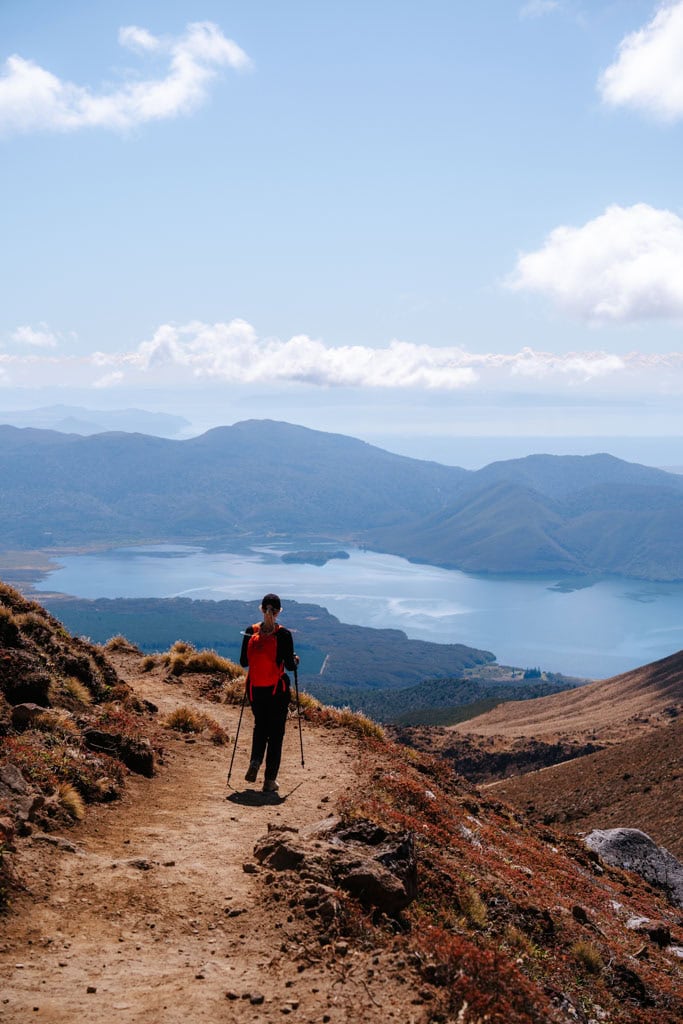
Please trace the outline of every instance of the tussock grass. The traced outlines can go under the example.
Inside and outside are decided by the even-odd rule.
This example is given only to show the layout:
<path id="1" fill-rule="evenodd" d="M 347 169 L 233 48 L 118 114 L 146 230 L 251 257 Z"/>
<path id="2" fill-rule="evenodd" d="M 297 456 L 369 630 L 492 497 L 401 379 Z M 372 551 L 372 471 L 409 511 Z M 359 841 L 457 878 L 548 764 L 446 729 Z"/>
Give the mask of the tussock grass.
<path id="1" fill-rule="evenodd" d="M 118 634 L 110 638 L 103 646 L 105 651 L 112 652 L 121 652 L 140 655 L 142 654 L 141 649 L 122 635 Z"/>
<path id="2" fill-rule="evenodd" d="M 460 899 L 461 909 L 466 919 L 471 926 L 477 929 L 481 929 L 485 928 L 488 922 L 488 913 L 487 908 L 477 891 L 474 888 L 470 887 L 465 890 Z"/>
<path id="3" fill-rule="evenodd" d="M 506 926 L 504 933 L 504 940 L 510 948 L 520 953 L 531 954 L 533 946 L 528 937 L 523 931 L 514 925 L 510 924 Z"/>
<path id="4" fill-rule="evenodd" d="M 64 682 L 64 689 L 74 698 L 79 702 L 87 705 L 92 704 L 93 698 L 91 692 L 81 681 L 74 677 L 69 677 Z"/>
<path id="5" fill-rule="evenodd" d="M 209 649 L 198 651 L 189 643 L 182 641 L 176 641 L 169 651 L 161 656 L 161 663 L 167 666 L 172 675 L 177 676 L 187 673 L 218 673 L 230 679 L 243 676 L 243 671 L 240 666 Z"/>
<path id="6" fill-rule="evenodd" d="M 176 640 L 170 649 L 170 654 L 188 654 L 196 650 L 194 646 L 190 643 L 182 640 Z"/>
<path id="7" fill-rule="evenodd" d="M 34 727 L 44 732 L 54 733 L 65 737 L 80 735 L 80 732 L 70 713 L 64 709 L 49 709 L 37 716 L 33 722 Z"/>
<path id="8" fill-rule="evenodd" d="M 81 821 L 85 816 L 85 804 L 79 792 L 70 783 L 62 783 L 58 788 L 58 798 L 61 805 L 73 819 Z"/>
<path id="9" fill-rule="evenodd" d="M 139 666 L 139 670 L 144 673 L 151 671 L 160 663 L 160 659 L 153 655 L 148 655 L 141 659 Z"/>
<path id="10" fill-rule="evenodd" d="M 307 693 L 300 691 L 299 700 L 302 716 L 313 723 L 334 727 L 341 727 L 362 738 L 372 738 L 386 743 L 386 735 L 383 727 L 362 712 L 353 711 L 348 707 L 340 709 L 321 704 L 318 700 Z"/>
<path id="11" fill-rule="evenodd" d="M 598 949 L 591 943 L 585 940 L 578 940 L 572 945 L 571 950 L 572 955 L 583 968 L 590 974 L 597 975 L 601 973 L 603 968 L 603 963 L 601 955 Z"/>
<path id="12" fill-rule="evenodd" d="M 240 704 L 244 698 L 246 676 L 244 674 L 228 679 L 225 683 L 223 688 L 224 702 L 228 704 Z"/>
<path id="13" fill-rule="evenodd" d="M 181 705 L 168 715 L 164 723 L 166 727 L 182 733 L 201 733 L 208 729 L 210 741 L 218 745 L 225 745 L 229 740 L 228 734 L 216 720 L 205 714 L 185 705 Z"/>

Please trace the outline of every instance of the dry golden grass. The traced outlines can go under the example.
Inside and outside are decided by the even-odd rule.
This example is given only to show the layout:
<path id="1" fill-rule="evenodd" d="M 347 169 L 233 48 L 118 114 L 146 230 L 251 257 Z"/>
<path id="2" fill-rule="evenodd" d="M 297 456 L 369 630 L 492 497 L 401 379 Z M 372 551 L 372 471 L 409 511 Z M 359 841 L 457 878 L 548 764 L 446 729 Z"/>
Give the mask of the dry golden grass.
<path id="1" fill-rule="evenodd" d="M 231 679 L 243 676 L 243 669 L 235 663 L 219 655 L 213 650 L 204 650 L 198 651 L 189 643 L 182 641 L 176 641 L 169 651 L 161 656 L 160 660 L 169 670 L 172 675 L 177 676 L 187 673 L 217 673 Z"/>
<path id="2" fill-rule="evenodd" d="M 64 682 L 64 688 L 70 695 L 83 704 L 91 704 L 93 699 L 91 692 L 82 682 L 74 677 L 69 677 Z"/>
<path id="3" fill-rule="evenodd" d="M 125 637 L 120 634 L 112 637 L 103 645 L 104 651 L 115 652 L 120 652 L 140 655 L 142 652 L 140 648 Z"/>
<path id="4" fill-rule="evenodd" d="M 141 661 L 139 665 L 140 671 L 144 673 L 152 670 L 160 663 L 160 659 L 152 655 L 146 655 Z"/>
<path id="5" fill-rule="evenodd" d="M 224 702 L 230 704 L 240 704 L 244 698 L 245 694 L 245 684 L 246 676 L 243 674 L 226 680 L 223 688 Z"/>
<path id="6" fill-rule="evenodd" d="M 85 804 L 79 792 L 70 783 L 62 783 L 58 789 L 58 798 L 61 805 L 67 812 L 70 816 L 76 820 L 82 820 L 85 816 Z"/>
<path id="7" fill-rule="evenodd" d="M 571 950 L 572 955 L 589 974 L 597 975 L 601 973 L 603 968 L 603 963 L 601 955 L 598 949 L 590 942 L 583 940 L 579 940 L 572 945 Z"/>
<path id="8" fill-rule="evenodd" d="M 229 741 L 229 735 L 215 719 L 186 705 L 181 705 L 167 716 L 164 723 L 166 727 L 182 733 L 201 733 L 207 730 L 211 741 L 218 745 L 226 745 Z"/>
<path id="9" fill-rule="evenodd" d="M 463 894 L 460 899 L 461 908 L 466 919 L 471 926 L 478 929 L 484 929 L 488 922 L 488 912 L 486 906 L 479 895 L 476 890 L 470 887 Z"/>
<path id="10" fill-rule="evenodd" d="M 321 704 L 317 699 L 304 692 L 299 693 L 299 704 L 303 718 L 318 724 L 341 727 L 363 738 L 373 738 L 386 743 L 386 735 L 383 727 L 362 712 L 356 712 L 347 707 L 340 709 Z"/>
<path id="11" fill-rule="evenodd" d="M 527 935 L 520 929 L 514 925 L 510 924 L 506 926 L 504 933 L 504 939 L 507 945 L 512 949 L 520 953 L 530 954 L 533 947 Z"/>
<path id="12" fill-rule="evenodd" d="M 183 705 L 178 707 L 167 716 L 164 723 L 166 727 L 179 732 L 188 733 L 198 733 L 202 732 L 205 726 L 205 716 L 202 714 L 187 706 Z"/>
<path id="13" fill-rule="evenodd" d="M 33 726 L 42 731 L 68 737 L 80 735 L 80 731 L 69 712 L 64 709 L 49 709 L 39 715 L 34 719 Z"/>

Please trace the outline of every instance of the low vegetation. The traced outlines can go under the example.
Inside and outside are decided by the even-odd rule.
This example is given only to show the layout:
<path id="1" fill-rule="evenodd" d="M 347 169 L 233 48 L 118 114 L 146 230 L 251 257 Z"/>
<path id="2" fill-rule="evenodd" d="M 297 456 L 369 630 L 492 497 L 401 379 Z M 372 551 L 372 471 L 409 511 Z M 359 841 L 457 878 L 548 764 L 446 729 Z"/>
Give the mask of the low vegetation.
<path id="1" fill-rule="evenodd" d="M 365 737 L 363 759 L 372 770 L 371 785 L 366 778 L 342 800 L 341 811 L 347 823 L 366 818 L 393 833 L 411 832 L 415 838 L 419 877 L 419 898 L 403 913 L 404 947 L 439 993 L 438 1019 L 499 1024 L 546 1024 L 561 1020 L 609 1020 L 616 1024 L 675 1024 L 683 1011 L 671 957 L 651 943 L 645 959 L 632 960 L 638 941 L 625 925 L 630 916 L 662 918 L 675 932 L 676 910 L 648 886 L 624 872 L 597 864 L 579 840 L 544 827 L 529 827 L 524 817 L 456 777 L 445 762 L 386 741 Z"/>
<path id="2" fill-rule="evenodd" d="M 69 634 L 63 625 L 38 604 L 25 599 L 14 589 L 0 582 L 0 767 L 6 767 L 31 798 L 31 823 L 26 822 L 21 800 L 16 798 L 11 787 L 0 788 L 0 815 L 9 831 L 72 824 L 83 819 L 88 802 L 110 800 L 120 793 L 128 768 L 139 770 L 141 754 L 146 760 L 146 772 L 153 762 L 153 752 L 146 735 L 150 732 L 149 713 L 116 672 L 102 649 Z M 7 881 L 7 857 L 0 857 L 0 904 L 12 887 Z"/>
<path id="3" fill-rule="evenodd" d="M 168 715 L 164 723 L 167 728 L 186 734 L 207 732 L 211 740 L 218 745 L 226 745 L 229 741 L 229 735 L 216 720 L 205 714 L 185 705 L 178 707 Z"/>

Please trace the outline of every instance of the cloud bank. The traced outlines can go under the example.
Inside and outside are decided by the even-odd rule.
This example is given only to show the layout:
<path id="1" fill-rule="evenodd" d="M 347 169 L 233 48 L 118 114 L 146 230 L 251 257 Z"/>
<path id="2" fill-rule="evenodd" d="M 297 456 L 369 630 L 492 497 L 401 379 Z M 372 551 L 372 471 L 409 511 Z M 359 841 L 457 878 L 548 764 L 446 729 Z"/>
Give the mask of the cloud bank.
<path id="1" fill-rule="evenodd" d="M 624 355 L 601 351 L 555 353 L 525 346 L 515 353 L 473 353 L 460 346 L 437 347 L 395 340 L 380 348 L 361 345 L 331 346 L 303 334 L 286 339 L 259 337 L 253 326 L 242 319 L 210 324 L 196 321 L 185 325 L 164 324 L 132 350 L 120 352 L 96 352 L 83 356 L 36 349 L 29 354 L 0 351 L 0 382 L 17 386 L 82 386 L 106 389 L 127 387 L 200 389 L 207 384 L 280 389 L 291 387 L 443 392 L 500 390 L 527 391 L 531 387 L 563 387 L 634 394 L 648 388 L 683 394 L 683 353 L 649 355 L 636 352 Z"/>
<path id="2" fill-rule="evenodd" d="M 588 321 L 621 323 L 645 320 L 683 317 L 683 220 L 671 211 L 657 209 L 643 203 L 626 208 L 616 205 L 611 206 L 601 215 L 580 227 L 561 226 L 552 231 L 540 250 L 519 256 L 515 271 L 506 282 L 511 289 L 541 294 L 553 300 L 560 308 Z"/>
<path id="3" fill-rule="evenodd" d="M 672 121 L 683 117 L 683 0 L 661 4 L 653 19 L 643 28 L 625 37 L 619 47 L 617 59 L 600 76 L 598 88 L 604 103 L 616 107 L 623 106 L 638 109 L 666 121 Z"/>
<path id="4" fill-rule="evenodd" d="M 3 133 L 42 131 L 68 132 L 94 127 L 124 131 L 150 121 L 166 119 L 191 112 L 206 100 L 209 84 L 223 67 L 242 70 L 250 66 L 249 58 L 237 44 L 224 36 L 218 27 L 209 21 L 188 24 L 183 35 L 176 38 L 156 37 L 143 28 L 128 26 L 119 31 L 119 42 L 123 46 L 140 54 L 168 58 L 168 70 L 162 77 L 128 82 L 117 89 L 94 92 L 90 88 L 62 80 L 37 64 L 18 55 L 10 55 L 0 78 L 0 129 Z"/>

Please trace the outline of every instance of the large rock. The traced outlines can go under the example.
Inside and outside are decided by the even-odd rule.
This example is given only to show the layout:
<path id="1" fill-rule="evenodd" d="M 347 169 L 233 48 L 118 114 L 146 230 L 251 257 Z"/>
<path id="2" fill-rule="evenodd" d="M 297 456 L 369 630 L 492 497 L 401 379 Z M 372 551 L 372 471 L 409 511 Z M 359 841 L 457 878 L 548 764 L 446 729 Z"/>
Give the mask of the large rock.
<path id="1" fill-rule="evenodd" d="M 13 706 L 11 714 L 11 723 L 14 728 L 21 731 L 32 727 L 35 723 L 48 709 L 41 705 L 31 702 L 27 702 Z"/>
<path id="2" fill-rule="evenodd" d="M 611 865 L 635 872 L 651 883 L 659 886 L 666 890 L 673 902 L 683 908 L 683 864 L 664 848 L 659 846 L 645 833 L 638 829 L 616 828 L 617 829 L 595 830 L 585 837 L 584 842 L 588 848 L 599 855 L 602 860 Z"/>
<path id="3" fill-rule="evenodd" d="M 345 827 L 336 819 L 328 819 L 316 827 L 307 829 L 303 834 L 286 826 L 270 826 L 268 833 L 259 840 L 254 849 L 255 859 L 276 870 L 296 871 L 303 879 L 345 890 L 369 907 L 378 909 L 392 916 L 398 915 L 417 895 L 417 870 L 412 833 L 392 834 L 368 821 L 361 821 Z"/>
<path id="4" fill-rule="evenodd" d="M 120 733 L 110 732 L 92 727 L 83 730 L 83 738 L 86 746 L 93 751 L 106 753 L 120 759 L 128 768 L 137 773 L 150 777 L 154 774 L 154 753 L 150 743 L 147 739 L 135 739 L 124 736 Z"/>
<path id="5" fill-rule="evenodd" d="M 24 823 L 35 820 L 37 813 L 45 804 L 45 800 L 43 796 L 32 789 L 18 768 L 12 764 L 0 765 L 0 800 L 8 809 L 11 815 L 17 822 Z"/>

